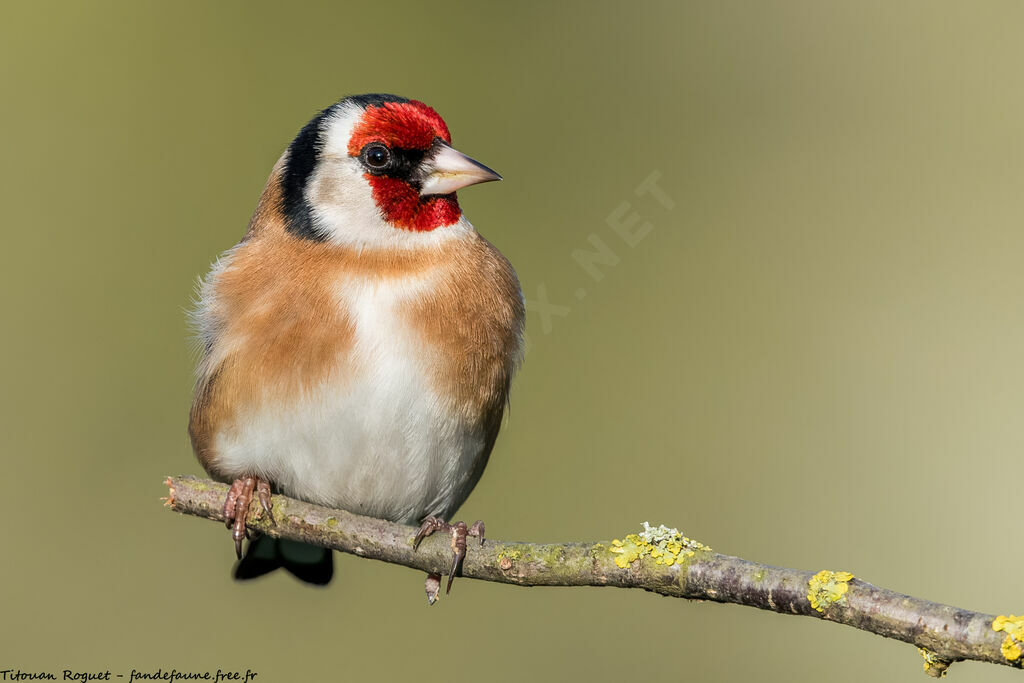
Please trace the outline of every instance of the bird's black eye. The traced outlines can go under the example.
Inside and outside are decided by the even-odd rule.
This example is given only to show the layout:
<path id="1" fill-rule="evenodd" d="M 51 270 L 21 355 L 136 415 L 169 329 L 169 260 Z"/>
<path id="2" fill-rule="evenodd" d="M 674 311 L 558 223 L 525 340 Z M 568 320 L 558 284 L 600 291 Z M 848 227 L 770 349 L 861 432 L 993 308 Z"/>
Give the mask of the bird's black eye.
<path id="1" fill-rule="evenodd" d="M 372 143 L 364 148 L 363 155 L 364 163 L 371 169 L 380 171 L 385 169 L 391 164 L 392 156 L 391 152 L 384 144 Z"/>

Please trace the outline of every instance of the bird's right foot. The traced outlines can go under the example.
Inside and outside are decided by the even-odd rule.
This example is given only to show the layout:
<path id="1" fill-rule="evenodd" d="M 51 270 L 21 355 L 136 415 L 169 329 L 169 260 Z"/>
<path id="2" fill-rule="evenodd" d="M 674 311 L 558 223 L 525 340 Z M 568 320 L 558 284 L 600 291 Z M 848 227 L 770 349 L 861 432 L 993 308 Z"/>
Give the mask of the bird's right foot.
<path id="1" fill-rule="evenodd" d="M 272 522 L 271 491 L 269 483 L 264 480 L 254 476 L 238 478 L 230 487 L 223 510 L 223 516 L 227 527 L 232 530 L 232 537 L 234 541 L 237 557 L 242 559 L 242 540 L 248 537 L 246 522 L 249 507 L 252 501 L 254 490 L 262 507 Z"/>

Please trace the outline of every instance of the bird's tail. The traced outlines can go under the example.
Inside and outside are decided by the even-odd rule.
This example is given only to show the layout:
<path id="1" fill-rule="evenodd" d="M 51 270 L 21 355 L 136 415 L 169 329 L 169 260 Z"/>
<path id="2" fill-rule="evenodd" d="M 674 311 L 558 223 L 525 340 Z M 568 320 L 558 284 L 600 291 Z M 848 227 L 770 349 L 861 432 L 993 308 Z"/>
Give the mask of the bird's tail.
<path id="1" fill-rule="evenodd" d="M 280 568 L 284 569 L 303 582 L 315 585 L 327 585 L 333 577 L 333 557 L 330 550 L 287 539 L 276 539 L 262 535 L 250 541 L 246 554 L 235 567 L 234 576 L 235 580 L 246 580 L 256 578 Z"/>

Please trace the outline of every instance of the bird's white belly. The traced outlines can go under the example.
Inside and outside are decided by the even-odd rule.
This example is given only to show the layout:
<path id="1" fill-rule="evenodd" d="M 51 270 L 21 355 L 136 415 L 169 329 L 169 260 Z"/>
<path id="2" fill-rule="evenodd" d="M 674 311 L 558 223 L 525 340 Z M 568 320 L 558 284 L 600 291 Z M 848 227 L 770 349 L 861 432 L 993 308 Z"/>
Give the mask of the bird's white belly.
<path id="1" fill-rule="evenodd" d="M 235 429 L 217 435 L 218 462 L 226 472 L 255 473 L 271 481 L 282 493 L 329 506 L 396 521 L 415 523 L 427 514 L 450 515 L 468 494 L 471 473 L 484 448 L 484 437 L 479 427 L 455 416 L 449 404 L 436 394 L 427 376 L 429 353 L 394 313 L 403 296 L 413 295 L 408 286 L 386 288 L 380 285 L 343 292 L 350 311 L 355 314 L 355 345 L 339 363 L 344 369 L 335 378 L 307 390 L 300 400 L 277 406 L 269 398 L 237 423 Z"/>

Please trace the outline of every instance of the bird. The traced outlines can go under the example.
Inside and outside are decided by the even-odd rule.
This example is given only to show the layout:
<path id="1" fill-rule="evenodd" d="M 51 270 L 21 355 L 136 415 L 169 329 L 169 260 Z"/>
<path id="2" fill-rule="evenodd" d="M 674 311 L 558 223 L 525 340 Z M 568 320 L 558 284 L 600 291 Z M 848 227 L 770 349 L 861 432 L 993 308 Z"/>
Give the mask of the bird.
<path id="1" fill-rule="evenodd" d="M 452 147 L 450 131 L 438 112 L 421 101 L 388 94 L 349 95 L 322 110 L 303 126 L 273 167 L 244 237 L 219 257 L 199 284 L 192 318 L 200 351 L 188 430 L 195 455 L 211 478 L 230 485 L 223 510 L 237 553 L 236 579 L 252 578 L 282 566 L 307 583 L 326 584 L 334 573 L 330 551 L 262 536 L 252 539 L 243 558 L 247 511 L 255 498 L 269 516 L 275 494 L 418 527 L 413 545 L 437 530 L 451 532 L 453 553 L 447 593 L 465 555 L 468 535 L 484 540 L 484 523 L 449 522 L 481 477 L 495 443 L 509 399 L 511 381 L 522 360 L 525 305 L 513 265 L 463 216 L 456 192 L 468 186 L 502 179 L 498 173 Z M 431 605 L 439 594 L 440 574 L 429 574 L 425 585 Z"/>

